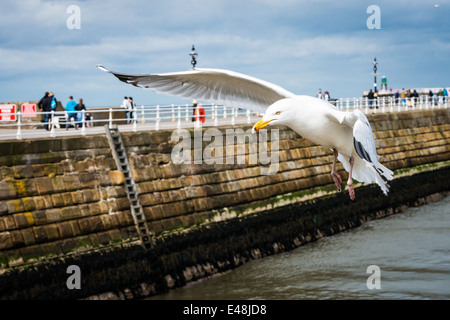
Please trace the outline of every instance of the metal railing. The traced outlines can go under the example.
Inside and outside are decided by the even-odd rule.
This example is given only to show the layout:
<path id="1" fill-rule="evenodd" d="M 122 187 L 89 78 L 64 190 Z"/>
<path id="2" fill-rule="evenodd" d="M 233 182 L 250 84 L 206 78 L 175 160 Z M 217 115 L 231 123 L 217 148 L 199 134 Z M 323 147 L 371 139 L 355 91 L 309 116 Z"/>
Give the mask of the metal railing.
<path id="1" fill-rule="evenodd" d="M 77 129 L 80 135 L 103 133 L 105 123 L 111 128 L 115 124 L 122 125 L 121 131 L 156 130 L 164 129 L 208 126 L 231 125 L 246 123 L 251 124 L 262 115 L 250 110 L 220 105 L 202 105 L 206 115 L 194 115 L 194 108 L 190 105 L 158 105 L 154 106 L 138 106 L 130 112 L 122 108 L 100 108 L 84 110 L 77 112 L 77 116 L 70 118 L 71 122 L 67 123 L 68 113 L 64 111 L 37 112 L 31 121 L 29 116 L 25 122 L 21 112 L 9 113 L 7 117 L 15 119 L 14 121 L 0 121 L 0 139 L 14 139 L 63 136 L 75 134 L 73 130 L 65 130 L 73 127 Z M 48 122 L 39 119 L 47 118 Z"/>
<path id="2" fill-rule="evenodd" d="M 448 97 L 442 96 L 435 96 L 431 97 L 422 95 L 418 97 L 402 98 L 401 97 L 397 98 L 392 96 L 385 96 L 374 99 L 368 99 L 367 97 L 357 98 L 340 98 L 332 103 L 339 109 L 344 111 L 354 109 L 360 109 L 366 113 L 379 112 L 398 112 L 410 110 L 421 109 L 448 108 L 449 106 Z"/>
<path id="3" fill-rule="evenodd" d="M 128 113 L 122 108 L 87 109 L 79 112 L 78 120 L 71 119 L 68 127 L 76 127 L 79 135 L 95 134 L 104 133 L 103 125 L 107 124 L 111 129 L 114 124 L 121 125 L 121 131 L 153 130 L 226 125 L 245 124 L 251 124 L 260 118 L 263 114 L 245 109 L 220 105 L 202 105 L 205 112 L 204 119 L 200 116 L 194 115 L 193 105 L 185 105 L 167 105 L 145 106 L 136 107 L 133 111 Z M 52 111 L 50 112 L 37 112 L 32 121 L 24 121 L 22 113 L 18 112 L 9 114 L 10 117 L 15 117 L 15 121 L 0 122 L 0 139 L 13 139 L 51 137 L 73 135 L 74 131 L 65 130 L 66 126 L 67 112 L 63 111 Z M 365 113 L 390 112 L 398 112 L 418 109 L 449 108 L 449 103 L 445 96 L 432 99 L 422 96 L 417 98 L 380 97 L 372 100 L 365 98 L 342 98 L 330 102 L 340 110 L 347 111 L 359 109 Z M 48 117 L 48 122 L 42 122 L 39 118 Z"/>

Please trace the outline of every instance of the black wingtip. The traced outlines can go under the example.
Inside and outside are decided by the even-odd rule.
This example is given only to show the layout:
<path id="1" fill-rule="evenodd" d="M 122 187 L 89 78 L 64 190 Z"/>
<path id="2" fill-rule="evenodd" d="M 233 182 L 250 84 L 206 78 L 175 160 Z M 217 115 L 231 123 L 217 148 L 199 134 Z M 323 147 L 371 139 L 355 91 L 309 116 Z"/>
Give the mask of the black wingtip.
<path id="1" fill-rule="evenodd" d="M 371 163 L 373 163 L 369 155 L 366 151 L 361 143 L 354 138 L 353 140 L 354 144 L 354 147 L 358 155 L 363 159 Z"/>

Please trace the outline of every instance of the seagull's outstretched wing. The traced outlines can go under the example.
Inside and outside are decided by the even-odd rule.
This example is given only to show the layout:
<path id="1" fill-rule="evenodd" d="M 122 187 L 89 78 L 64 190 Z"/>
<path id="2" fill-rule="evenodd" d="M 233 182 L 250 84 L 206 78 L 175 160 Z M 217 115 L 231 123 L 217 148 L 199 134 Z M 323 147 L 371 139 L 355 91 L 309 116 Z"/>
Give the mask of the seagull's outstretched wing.
<path id="1" fill-rule="evenodd" d="M 102 70 L 113 74 L 121 81 L 146 89 L 165 94 L 186 98 L 208 101 L 214 103 L 243 108 L 264 112 L 268 106 L 281 99 L 295 96 L 294 94 L 276 85 L 250 76 L 231 71 L 218 69 L 195 69 L 183 72 L 179 72 L 156 74 L 138 75 L 124 74 L 111 71 L 100 65 L 96 66 Z"/>

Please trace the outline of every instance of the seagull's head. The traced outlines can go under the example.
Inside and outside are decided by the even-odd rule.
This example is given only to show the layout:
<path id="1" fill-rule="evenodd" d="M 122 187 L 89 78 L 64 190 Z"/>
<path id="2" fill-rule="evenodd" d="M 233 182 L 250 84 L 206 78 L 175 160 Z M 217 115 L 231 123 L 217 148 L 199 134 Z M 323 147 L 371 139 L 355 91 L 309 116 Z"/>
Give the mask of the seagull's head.
<path id="1" fill-rule="evenodd" d="M 292 101 L 291 99 L 284 99 L 280 100 L 268 107 L 264 114 L 263 119 L 254 124 L 252 131 L 253 133 L 257 132 L 261 129 L 269 125 L 285 125 L 289 126 L 290 122 L 295 118 L 295 108 L 293 108 Z"/>

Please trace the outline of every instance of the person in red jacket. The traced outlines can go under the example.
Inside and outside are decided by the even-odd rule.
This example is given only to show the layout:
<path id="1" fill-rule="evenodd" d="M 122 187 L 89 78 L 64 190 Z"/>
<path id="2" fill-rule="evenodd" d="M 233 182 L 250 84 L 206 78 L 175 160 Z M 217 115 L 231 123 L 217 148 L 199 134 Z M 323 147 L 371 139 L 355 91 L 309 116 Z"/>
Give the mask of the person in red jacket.
<path id="1" fill-rule="evenodd" d="M 206 115 L 205 110 L 201 105 L 198 105 L 198 103 L 195 99 L 193 102 L 194 110 L 194 115 L 193 120 L 194 122 L 199 121 L 202 123 L 204 123 L 206 118 L 205 115 Z"/>

